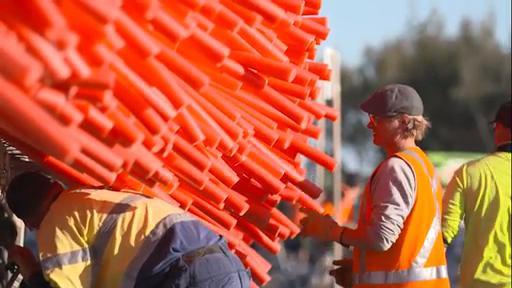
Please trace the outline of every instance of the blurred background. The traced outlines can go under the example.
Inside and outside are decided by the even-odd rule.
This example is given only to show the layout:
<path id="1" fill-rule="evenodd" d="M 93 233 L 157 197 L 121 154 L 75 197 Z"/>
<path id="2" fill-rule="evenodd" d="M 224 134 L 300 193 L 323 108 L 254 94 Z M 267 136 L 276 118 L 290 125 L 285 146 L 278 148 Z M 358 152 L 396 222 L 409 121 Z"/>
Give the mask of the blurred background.
<path id="1" fill-rule="evenodd" d="M 319 49 L 318 57 L 333 56 L 333 84 L 326 84 L 326 88 L 339 94 L 334 99 L 326 97 L 322 100 L 341 109 L 341 119 L 334 123 L 317 123 L 326 130 L 323 139 L 314 144 L 336 157 L 342 168 L 333 174 L 306 162 L 309 178 L 322 187 L 325 191 L 319 200 L 327 211 L 344 225 L 353 226 L 357 223 L 359 196 L 369 175 L 385 155 L 371 141 L 371 136 L 366 127 L 368 116 L 359 110 L 359 104 L 377 87 L 390 83 L 402 83 L 414 86 L 423 98 L 426 116 L 431 120 L 433 127 L 420 145 L 426 150 L 441 176 L 444 185 L 450 178 L 452 173 L 464 162 L 477 158 L 493 149 L 491 130 L 488 125 L 498 106 L 511 96 L 511 0 L 398 0 L 378 1 L 323 0 L 321 15 L 327 17 L 331 31 L 328 39 Z M 335 287 L 329 273 L 332 260 L 341 256 L 350 258 L 351 251 L 341 251 L 340 246 L 298 237 L 284 243 L 280 252 L 276 256 L 256 247 L 273 265 L 271 272 L 272 280 L 263 288 L 310 288 Z M 34 167 L 27 158 L 15 150 L 6 151 L 11 157 L 5 157 L 0 153 L 0 180 L 9 178 L 8 174 Z M 449 272 L 453 287 L 458 287 L 457 267 L 463 240 L 459 238 L 448 249 Z M 25 245 L 37 250 L 32 233 L 25 233 Z M 297 215 L 296 208 L 285 203 L 279 207 L 289 215 Z M 5 251 L 0 250 L 0 267 L 4 266 Z M 0 206 L 0 219 L 7 217 Z M 0 268 L 0 279 L 3 279 L 4 270 Z"/>
<path id="2" fill-rule="evenodd" d="M 476 0 L 425 0 L 355 1 L 323 0 L 321 15 L 328 17 L 331 34 L 320 50 L 333 49 L 339 56 L 342 119 L 333 126 L 327 122 L 324 143 L 326 151 L 334 155 L 333 145 L 342 151 L 336 159 L 342 162 L 341 183 L 330 173 L 318 173 L 312 165 L 308 170 L 310 178 L 317 183 L 323 183 L 325 193 L 320 200 L 328 212 L 334 211 L 337 198 L 340 211 L 333 213 L 339 222 L 349 226 L 357 224 L 358 197 L 369 175 L 385 155 L 371 141 L 371 136 L 366 127 L 368 116 L 359 110 L 359 104 L 377 87 L 390 83 L 404 83 L 416 88 L 424 102 L 426 115 L 432 123 L 432 128 L 420 145 L 429 155 L 446 185 L 452 174 L 462 163 L 479 157 L 493 149 L 492 132 L 488 124 L 499 105 L 511 97 L 511 1 L 505 0 L 480 1 Z M 332 244 L 298 238 L 287 242 L 278 256 L 266 255 L 273 262 L 272 281 L 264 287 L 335 287 L 328 274 L 334 255 Z M 458 274 L 457 267 L 463 242 L 460 236 L 447 251 L 452 287 L 458 287 Z M 331 137 L 339 127 L 342 136 L 339 144 Z M 344 257 L 350 257 L 350 251 L 343 251 Z"/>

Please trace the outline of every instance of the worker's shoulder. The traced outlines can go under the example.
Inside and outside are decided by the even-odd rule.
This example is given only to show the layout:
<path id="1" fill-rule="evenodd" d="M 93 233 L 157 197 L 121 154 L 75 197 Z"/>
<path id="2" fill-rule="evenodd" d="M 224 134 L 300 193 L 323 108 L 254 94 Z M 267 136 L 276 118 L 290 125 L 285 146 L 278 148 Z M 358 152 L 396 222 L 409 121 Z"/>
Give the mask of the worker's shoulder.
<path id="1" fill-rule="evenodd" d="M 59 199 L 66 202 L 70 202 L 74 201 L 78 202 L 97 201 L 125 202 L 131 202 L 147 197 L 139 193 L 132 191 L 116 191 L 107 189 L 87 188 L 82 188 L 66 190 L 59 197 Z"/>
<path id="2" fill-rule="evenodd" d="M 510 153 L 507 155 L 501 152 L 494 152 L 496 153 L 491 153 L 465 163 L 461 167 L 470 171 L 476 171 L 482 169 L 487 169 L 494 166 L 499 165 L 510 165 Z"/>
<path id="3" fill-rule="evenodd" d="M 406 171 L 412 170 L 412 168 L 408 162 L 404 159 L 400 157 L 395 155 L 386 159 L 381 163 L 380 168 L 381 169 L 385 171 L 393 170 L 397 170 Z"/>

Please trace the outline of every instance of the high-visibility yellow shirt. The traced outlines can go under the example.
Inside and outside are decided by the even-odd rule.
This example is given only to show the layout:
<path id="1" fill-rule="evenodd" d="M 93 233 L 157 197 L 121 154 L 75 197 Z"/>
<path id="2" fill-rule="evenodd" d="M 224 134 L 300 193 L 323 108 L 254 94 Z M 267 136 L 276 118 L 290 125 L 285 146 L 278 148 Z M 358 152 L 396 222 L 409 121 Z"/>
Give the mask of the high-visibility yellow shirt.
<path id="1" fill-rule="evenodd" d="M 465 228 L 463 252 L 461 262 L 461 287 L 511 287 L 511 152 L 496 152 L 479 159 L 465 164 L 456 171 L 446 190 L 444 198 L 444 207 L 442 228 L 445 241 L 449 243 L 457 234 L 461 220 L 464 219 Z"/>
<path id="2" fill-rule="evenodd" d="M 54 202 L 45 216 L 37 233 L 41 263 L 44 275 L 53 287 L 138 287 L 142 285 L 140 279 L 147 279 L 164 272 L 160 270 L 168 266 L 161 263 L 170 263 L 186 252 L 216 243 L 221 238 L 204 226 L 196 219 L 178 207 L 173 206 L 163 201 L 124 191 L 116 191 L 83 189 L 63 192 Z"/>

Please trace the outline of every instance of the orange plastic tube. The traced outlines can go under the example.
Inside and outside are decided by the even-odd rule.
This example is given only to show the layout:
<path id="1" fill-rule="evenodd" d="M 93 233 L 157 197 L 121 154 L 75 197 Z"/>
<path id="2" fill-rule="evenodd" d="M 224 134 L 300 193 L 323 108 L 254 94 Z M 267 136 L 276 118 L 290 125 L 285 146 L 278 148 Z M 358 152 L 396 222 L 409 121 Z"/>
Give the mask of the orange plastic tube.
<path id="1" fill-rule="evenodd" d="M 236 32 L 228 31 L 216 25 L 210 33 L 212 36 L 221 41 L 229 48 L 233 51 L 242 51 L 254 54 L 259 55 L 258 51 L 250 45 L 241 37 Z"/>
<path id="2" fill-rule="evenodd" d="M 271 216 L 269 211 L 273 208 L 272 207 L 256 202 L 251 201 L 249 210 L 241 217 L 263 230 L 269 223 L 269 221 Z M 267 235 L 271 238 L 275 238 L 273 236 Z"/>
<path id="3" fill-rule="evenodd" d="M 240 179 L 235 185 L 233 185 L 232 189 L 245 196 L 249 199 L 253 201 L 262 202 L 269 196 L 260 184 L 256 181 L 252 179 L 248 178 L 242 175 Z"/>
<path id="4" fill-rule="evenodd" d="M 314 47 L 315 41 L 315 36 L 304 31 L 294 25 L 290 25 L 285 29 L 279 31 L 279 39 L 289 47 L 293 49 L 302 49 L 306 50 L 310 48 L 310 47 Z"/>
<path id="5" fill-rule="evenodd" d="M 238 226 L 241 230 L 247 234 L 270 252 L 274 254 L 278 253 L 281 247 L 280 247 L 279 243 L 273 241 L 264 233 L 251 223 L 246 220 L 242 218 L 238 218 Z"/>
<path id="6" fill-rule="evenodd" d="M 219 63 L 223 61 L 229 54 L 229 49 L 221 43 L 202 30 L 195 28 L 190 37 L 185 39 L 179 43 L 177 52 L 181 53 L 183 51 L 192 49 L 192 51 L 200 51 L 204 55 L 215 63 Z"/>
<path id="7" fill-rule="evenodd" d="M 322 4 L 322 0 L 305 0 L 305 6 L 312 9 L 319 10 L 321 8 Z"/>
<path id="8" fill-rule="evenodd" d="M 295 237 L 300 232 L 300 228 L 279 210 L 276 208 L 274 208 L 270 211 L 272 219 L 278 222 L 290 230 L 291 234 L 291 237 Z"/>
<path id="9" fill-rule="evenodd" d="M 304 179 L 303 181 L 295 183 L 295 185 L 308 195 L 310 197 L 314 199 L 316 199 L 321 195 L 322 191 L 322 189 L 308 179 Z"/>
<path id="10" fill-rule="evenodd" d="M 107 185 L 111 185 L 116 180 L 116 174 L 107 169 L 96 162 L 89 157 L 83 154 L 78 154 L 72 164 L 72 166 L 79 170 L 84 172 L 89 175 L 96 180 Z"/>
<path id="11" fill-rule="evenodd" d="M 182 24 L 165 12 L 167 11 L 161 8 L 156 11 L 154 18 L 151 21 L 157 31 L 158 31 L 167 37 L 171 41 L 174 43 L 178 43 L 190 35 L 190 31 L 183 27 Z"/>
<path id="12" fill-rule="evenodd" d="M 296 70 L 294 66 L 288 63 L 284 63 L 246 52 L 233 51 L 230 55 L 230 57 L 245 66 L 256 70 L 261 73 L 269 75 L 285 81 L 292 81 L 296 74 Z"/>
<path id="13" fill-rule="evenodd" d="M 308 61 L 307 63 L 307 67 L 308 71 L 309 71 L 317 75 L 318 75 L 321 80 L 329 80 L 330 78 L 331 70 L 329 69 L 327 64 L 318 62 Z"/>
<path id="14" fill-rule="evenodd" d="M 263 17 L 267 21 L 268 21 L 270 25 L 274 25 L 282 23 L 287 23 L 289 26 L 290 22 L 285 12 L 280 7 L 269 1 L 255 0 L 251 0 L 249 1 L 234 1 L 237 3 L 245 7 L 249 10 L 254 11 Z"/>
<path id="15" fill-rule="evenodd" d="M 246 72 L 243 66 L 241 65 L 237 62 L 229 58 L 226 58 L 225 60 L 218 65 L 219 70 L 221 73 L 225 73 L 237 79 L 239 79 L 244 76 L 245 72 Z"/>
<path id="16" fill-rule="evenodd" d="M 315 102 L 313 101 L 306 100 L 304 101 L 298 101 L 298 103 L 299 107 L 300 107 L 307 111 L 312 115 L 318 120 L 323 118 L 326 114 L 326 112 L 318 107 L 317 105 L 311 104 Z"/>
<path id="17" fill-rule="evenodd" d="M 225 132 L 230 136 L 233 141 L 238 142 L 241 138 L 243 134 L 243 130 L 229 119 L 228 117 L 209 101 L 205 99 L 202 95 L 200 95 L 195 91 L 191 90 L 193 91 L 189 91 L 189 95 L 193 97 L 197 104 L 208 113 Z M 188 91 L 188 90 L 185 86 L 184 88 Z"/>
<path id="18" fill-rule="evenodd" d="M 182 138 L 178 136 L 174 140 L 173 150 L 181 156 L 188 160 L 190 162 L 196 167 L 200 170 L 204 172 L 208 170 L 211 166 L 211 161 L 208 157 L 201 153 L 193 146 Z"/>
<path id="19" fill-rule="evenodd" d="M 302 13 L 304 6 L 304 1 L 302 0 L 272 0 L 272 2 L 279 6 L 283 9 L 292 13 L 300 15 Z"/>
<path id="20" fill-rule="evenodd" d="M 319 139 L 320 136 L 322 132 L 322 130 L 321 128 L 310 123 L 301 133 L 315 139 Z"/>
<path id="21" fill-rule="evenodd" d="M 186 107 L 182 107 L 178 112 L 174 119 L 176 123 L 180 125 L 184 132 L 186 132 L 186 135 L 190 137 L 191 143 L 194 145 L 200 142 L 204 141 L 205 137 L 204 133 L 199 126 L 192 117 L 190 113 Z"/>
<path id="22" fill-rule="evenodd" d="M 113 127 L 114 123 L 109 119 L 100 111 L 89 103 L 83 100 L 73 100 L 73 104 L 76 108 L 80 110 L 85 117 L 84 122 L 82 122 L 82 127 L 86 130 L 100 138 L 106 137 Z"/>
<path id="23" fill-rule="evenodd" d="M 240 27 L 239 31 L 236 33 L 242 38 L 253 47 L 262 55 L 267 58 L 285 63 L 289 61 L 287 57 L 269 41 L 262 35 L 244 23 Z"/>
<path id="24" fill-rule="evenodd" d="M 242 18 L 244 22 L 248 25 L 252 27 L 262 22 L 263 21 L 263 17 L 259 14 L 246 8 L 231 0 L 220 0 L 221 3 L 227 8 L 231 11 L 232 11 L 241 18 Z"/>
<path id="25" fill-rule="evenodd" d="M 286 93 L 286 94 L 303 100 L 307 99 L 307 98 L 309 94 L 309 89 L 310 88 L 299 85 L 285 81 L 272 77 L 268 77 L 268 82 L 270 86 L 280 92 Z"/>
<path id="26" fill-rule="evenodd" d="M 212 160 L 212 165 L 210 169 L 209 170 L 210 173 L 225 185 L 228 187 L 231 187 L 236 184 L 239 180 L 239 178 L 229 165 L 226 164 L 222 158 L 218 158 L 220 159 L 216 159 Z"/>
<path id="27" fill-rule="evenodd" d="M 207 0 L 183 0 L 182 3 L 187 6 L 191 9 L 195 11 L 207 5 L 209 1 Z"/>
<path id="28" fill-rule="evenodd" d="M 304 193 L 299 193 L 299 195 L 298 202 L 304 207 L 315 211 L 322 214 L 324 211 L 323 207 L 320 204 Z"/>
<path id="29" fill-rule="evenodd" d="M 227 230 L 231 230 L 237 223 L 236 219 L 227 213 L 213 206 L 204 200 L 196 195 L 191 193 L 190 196 L 194 201 L 193 205 L 199 209 L 220 225 Z"/>
<path id="30" fill-rule="evenodd" d="M 200 13 L 209 13 L 205 10 L 215 10 L 215 17 L 209 18 L 216 23 L 216 27 L 221 27 L 233 32 L 237 31 L 241 25 L 243 21 L 238 15 L 229 9 L 228 10 L 225 6 L 218 2 L 212 1 L 205 1 L 205 4 L 202 9 Z"/>
<path id="31" fill-rule="evenodd" d="M 82 153 L 86 155 L 110 170 L 111 171 L 118 171 L 122 166 L 123 162 L 122 158 L 117 155 L 113 154 L 109 148 L 105 144 L 101 142 L 97 139 L 84 131 L 80 129 L 75 129 L 73 133 L 75 137 L 80 143 L 82 147 Z"/>
<path id="32" fill-rule="evenodd" d="M 212 30 L 215 25 L 211 20 L 203 15 L 196 12 L 191 12 L 190 15 L 191 22 L 192 21 L 196 23 L 196 27 L 203 31 L 208 33 Z"/>
<path id="33" fill-rule="evenodd" d="M 300 28 L 304 30 L 306 32 L 314 35 L 320 39 L 324 40 L 326 39 L 328 35 L 330 30 L 326 27 L 325 23 L 323 26 L 321 23 L 315 21 L 315 20 L 308 18 L 303 18 L 301 22 Z"/>
<path id="34" fill-rule="evenodd" d="M 143 0 L 139 1 L 131 1 L 123 2 L 123 9 L 128 12 L 132 15 L 142 16 L 146 20 L 150 20 L 154 18 L 157 12 L 160 7 L 160 1 L 156 0 Z"/>
<path id="35" fill-rule="evenodd" d="M 93 16 L 99 21 L 103 23 L 107 23 L 112 22 L 118 17 L 120 12 L 118 8 L 110 1 L 103 1 L 85 0 L 81 0 L 77 2 L 85 11 L 89 13 Z"/>
<path id="36" fill-rule="evenodd" d="M 87 78 L 83 79 L 79 79 L 73 78 L 69 79 L 69 85 L 76 85 L 78 89 L 86 89 L 88 88 L 93 89 L 104 90 L 113 88 L 115 83 L 115 74 L 112 70 L 105 68 L 99 68 L 91 67 L 91 74 Z"/>
<path id="37" fill-rule="evenodd" d="M 173 152 L 170 152 L 168 156 L 162 159 L 167 167 L 174 173 L 176 174 L 198 189 L 202 190 L 205 186 L 208 179 L 206 175 L 199 170 L 194 166 Z"/>
<path id="38" fill-rule="evenodd" d="M 225 203 L 227 209 L 232 211 L 235 215 L 241 216 L 245 214 L 249 208 L 250 206 L 242 196 L 228 188 L 224 189 L 231 194 L 226 198 Z"/>
<path id="39" fill-rule="evenodd" d="M 53 77 L 57 80 L 62 80 L 66 79 L 70 76 L 72 72 L 70 68 L 66 63 L 61 55 L 57 49 L 47 41 L 47 40 L 28 28 L 22 25 L 18 25 L 17 30 L 19 34 L 25 41 L 38 57 L 45 65 L 48 70 Z"/>
<path id="40" fill-rule="evenodd" d="M 306 58 L 306 54 L 302 51 L 294 49 L 287 49 L 284 53 L 289 59 L 291 63 L 292 63 L 299 66 L 300 68 L 305 62 Z"/>
<path id="41" fill-rule="evenodd" d="M 66 20 L 63 16 L 58 8 L 54 2 L 47 1 L 43 0 L 24 0 L 20 1 L 16 1 L 16 5 L 20 8 L 18 11 L 22 11 L 23 14 L 27 14 L 29 21 L 26 21 L 33 25 L 41 32 L 47 31 L 49 29 L 61 29 L 66 27 Z"/>
<path id="42" fill-rule="evenodd" d="M 117 15 L 115 22 L 116 27 L 121 35 L 130 45 L 132 47 L 144 58 L 156 55 L 160 50 L 159 46 L 151 36 L 147 33 L 125 13 L 120 11 Z"/>
<path id="43" fill-rule="evenodd" d="M 237 149 L 235 142 L 241 137 L 241 133 L 242 131 L 235 126 L 209 103 L 202 98 L 197 92 L 181 81 L 177 78 L 177 83 L 194 99 L 204 105 L 193 103 L 188 106 L 190 112 L 191 112 L 195 119 L 202 119 L 202 122 L 220 137 L 220 151 L 228 155 L 232 155 Z M 233 140 L 224 127 L 227 127 L 231 133 L 238 133 L 237 139 Z M 203 109 L 203 107 L 208 107 L 208 110 Z M 215 114 L 207 113 L 209 112 L 213 112 Z M 202 131 L 206 131 L 204 127 Z"/>
<path id="44" fill-rule="evenodd" d="M 114 108 L 105 112 L 105 116 L 106 116 L 114 123 L 114 127 L 111 132 L 113 137 L 114 137 L 123 143 L 126 143 L 127 145 L 131 145 L 135 143 L 139 143 L 143 141 L 144 135 L 129 119 L 127 116 L 120 112 L 118 108 Z"/>
<path id="45" fill-rule="evenodd" d="M 325 117 L 330 120 L 332 121 L 336 121 L 339 116 L 339 112 L 335 109 L 331 107 L 327 106 L 317 102 L 311 101 L 309 101 L 308 104 L 315 107 L 317 109 L 321 110 L 325 113 Z"/>
<path id="46" fill-rule="evenodd" d="M 65 60 L 73 70 L 73 74 L 77 76 L 79 78 L 88 78 L 91 73 L 91 69 L 89 66 L 82 57 L 75 49 L 71 48 L 64 50 L 63 54 Z"/>
<path id="47" fill-rule="evenodd" d="M 285 186 L 281 181 L 263 168 L 258 163 L 253 160 L 247 158 L 241 161 L 239 154 L 234 154 L 234 160 L 240 162 L 240 166 L 243 167 L 243 170 L 248 173 L 257 181 L 267 189 L 270 194 L 276 194 L 283 190 Z M 239 169 L 238 166 L 234 168 L 235 170 Z"/>
<path id="48" fill-rule="evenodd" d="M 38 143 L 39 149 L 43 152 L 53 156 L 65 163 L 70 163 L 80 149 L 80 144 L 71 135 L 71 131 L 67 130 L 45 111 L 30 99 L 18 88 L 6 80 L 0 75 L 0 107 L 0 127 L 11 132 L 7 127 L 14 128 L 17 133 L 15 136 L 22 135 L 19 139 L 26 143 Z M 25 120 L 20 124 L 19 119 Z"/>
<path id="49" fill-rule="evenodd" d="M 279 165 L 275 165 L 278 163 L 272 162 L 273 158 L 268 155 L 265 151 L 261 149 L 263 147 L 255 147 L 249 151 L 246 156 L 249 160 L 250 159 L 270 173 L 274 178 L 279 179 L 285 174 L 285 169 Z"/>
<path id="50" fill-rule="evenodd" d="M 310 146 L 306 143 L 297 139 L 297 137 L 293 137 L 291 145 L 292 148 L 297 149 L 298 152 L 314 161 L 327 169 L 332 172 L 336 166 L 336 161 L 331 157 L 319 150 Z"/>
<path id="51" fill-rule="evenodd" d="M 4 39 L 0 45 L 0 64 L 0 74 L 10 80 L 14 81 L 22 86 L 26 88 L 33 87 L 43 75 L 43 65 L 31 55 L 26 52 L 21 43 L 17 43 L 17 41 L 13 36 L 12 39 L 8 39 L 10 33 L 15 34 L 8 30 L 0 34 L 0 38 Z M 1 21 L 0 26 L 1 28 Z"/>
<path id="52" fill-rule="evenodd" d="M 65 183 L 72 186 L 82 185 L 95 186 L 102 184 L 91 177 L 76 170 L 59 160 L 51 156 L 46 155 L 35 148 L 17 139 L 6 131 L 0 128 L 0 137 L 5 140 L 11 145 L 15 147 L 21 151 L 33 161 L 37 162 L 49 169 L 60 177 L 59 179 L 65 181 Z"/>
<path id="53" fill-rule="evenodd" d="M 306 6 L 305 8 L 304 6 L 303 14 L 301 15 L 310 16 L 315 16 L 319 14 L 320 10 L 318 9 L 314 9 Z"/>
<path id="54" fill-rule="evenodd" d="M 175 73 L 188 84 L 196 90 L 199 91 L 204 87 L 209 84 L 210 79 L 207 75 L 197 68 L 175 51 L 165 47 L 162 47 L 161 53 L 157 54 L 157 59 L 161 61 L 167 68 Z"/>
<path id="55" fill-rule="evenodd" d="M 193 144 L 197 145 L 202 142 L 206 146 L 212 149 L 216 149 L 224 152 L 230 150 L 224 141 L 223 136 L 218 133 L 209 122 L 202 117 L 200 117 L 195 109 L 190 109 L 190 115 L 194 120 L 194 124 L 198 126 L 201 130 L 205 138 L 200 141 Z M 180 131 L 179 134 L 192 143 L 192 140 L 187 135 L 187 134 Z M 229 139 L 228 141 L 234 145 L 234 142 L 230 140 L 228 136 L 224 134 L 225 138 Z"/>
<path id="56" fill-rule="evenodd" d="M 298 174 L 293 166 L 285 160 L 275 154 L 275 149 L 263 143 L 256 139 L 249 139 L 250 143 L 259 149 L 259 151 L 269 157 L 271 163 L 278 166 L 283 168 L 286 175 L 292 179 L 296 181 L 301 181 L 305 178 Z"/>
<path id="57" fill-rule="evenodd" d="M 306 128 L 308 117 L 308 113 L 304 110 L 296 105 L 284 96 L 272 88 L 267 86 L 263 89 L 259 91 L 257 95 L 259 98 L 270 104 L 285 115 L 292 120 L 302 128 Z"/>
<path id="58" fill-rule="evenodd" d="M 186 211 L 190 209 L 193 203 L 193 199 L 185 193 L 178 187 L 171 195 L 171 197 L 179 203 L 181 208 Z"/>

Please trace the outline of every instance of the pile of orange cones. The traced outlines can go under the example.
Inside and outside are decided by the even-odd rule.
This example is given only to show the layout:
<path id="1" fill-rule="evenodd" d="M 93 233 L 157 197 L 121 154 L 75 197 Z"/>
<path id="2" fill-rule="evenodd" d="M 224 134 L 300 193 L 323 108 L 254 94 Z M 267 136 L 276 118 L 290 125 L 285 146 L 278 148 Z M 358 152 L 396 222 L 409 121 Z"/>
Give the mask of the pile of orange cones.
<path id="1" fill-rule="evenodd" d="M 325 17 L 318 16 L 320 0 L 80 0 L 19 0 L 0 2 L 0 136 L 33 159 L 67 180 L 72 185 L 107 185 L 117 189 L 132 189 L 173 203 L 192 213 L 213 229 L 226 237 L 230 246 L 252 272 L 256 287 L 269 281 L 270 264 L 249 246 L 256 242 L 275 254 L 280 248 L 280 241 L 297 235 L 300 228 L 276 208 L 281 200 L 320 211 L 321 207 L 315 201 L 321 190 L 306 179 L 300 158 L 304 156 L 332 171 L 336 164 L 334 159 L 308 144 L 308 139 L 319 137 L 320 131 L 313 121 L 324 118 L 336 120 L 338 112 L 314 101 L 319 95 L 319 80 L 329 80 L 330 71 L 326 64 L 314 62 L 316 46 L 329 35 Z"/>

